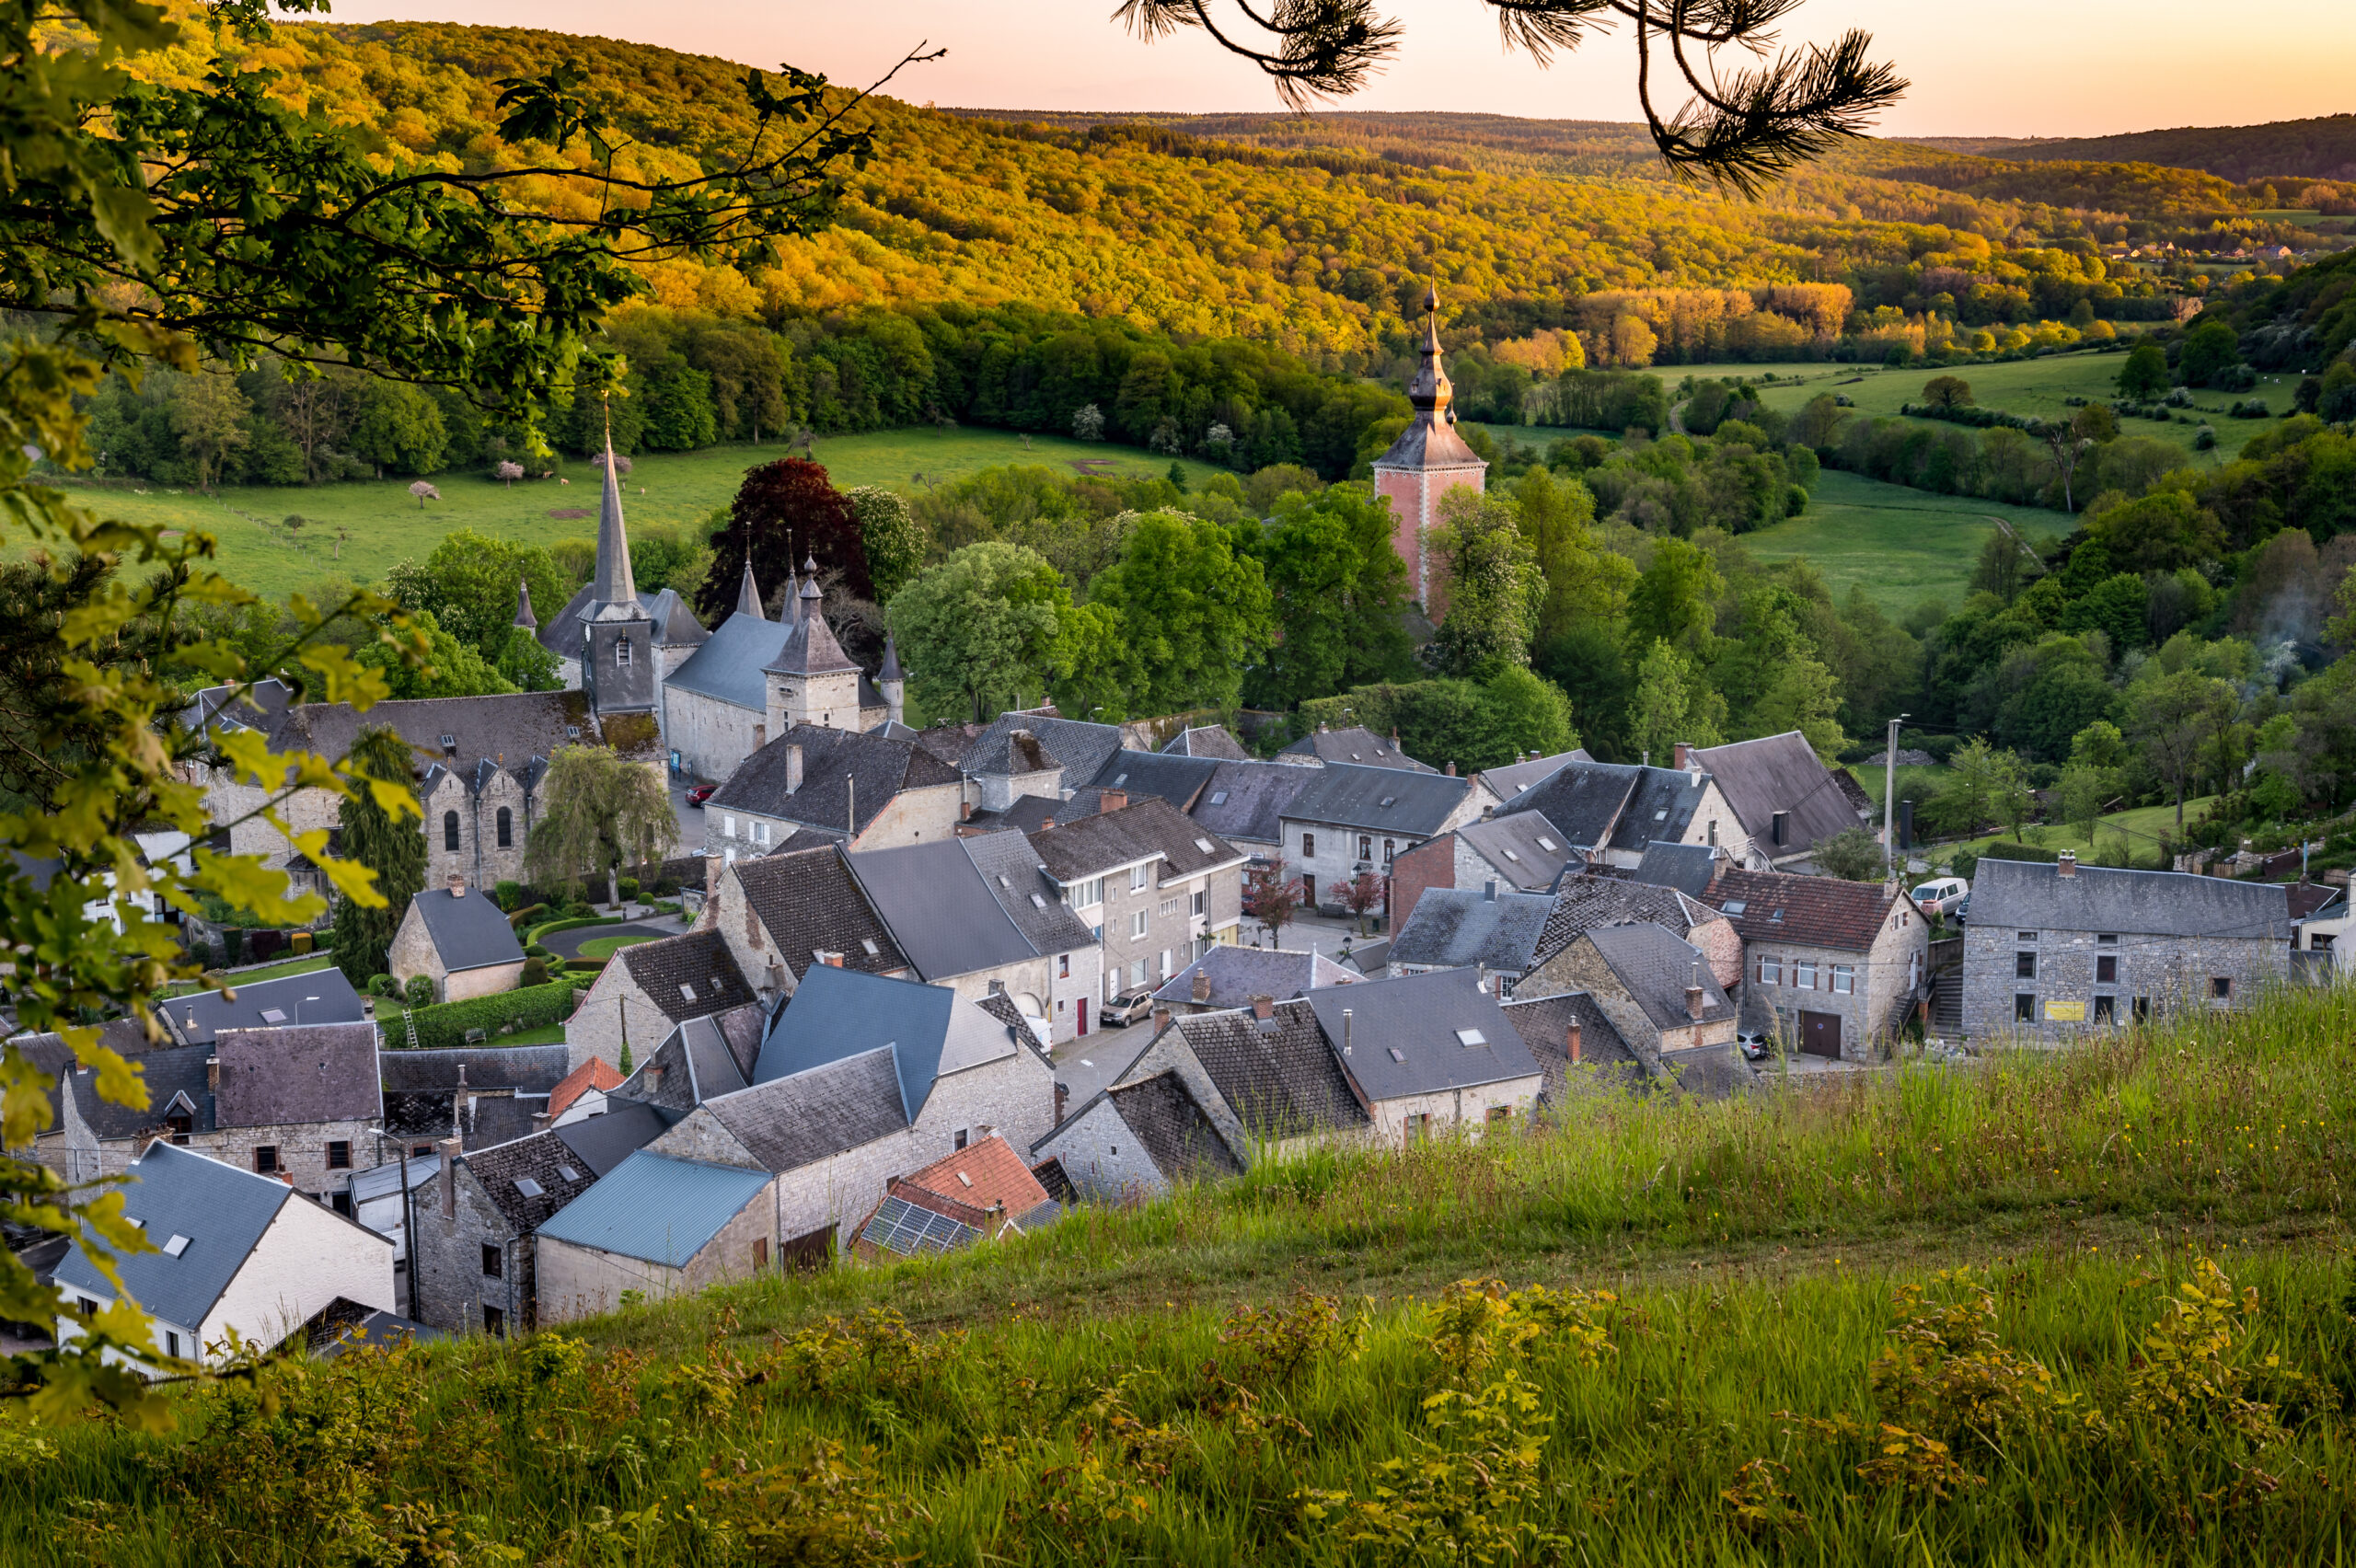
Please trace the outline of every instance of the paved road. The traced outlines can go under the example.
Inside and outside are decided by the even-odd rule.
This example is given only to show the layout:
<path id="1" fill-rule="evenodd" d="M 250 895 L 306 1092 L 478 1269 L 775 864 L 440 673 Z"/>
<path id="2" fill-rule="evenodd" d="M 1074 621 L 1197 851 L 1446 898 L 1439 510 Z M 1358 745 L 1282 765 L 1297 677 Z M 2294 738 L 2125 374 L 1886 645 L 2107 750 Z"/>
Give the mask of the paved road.
<path id="1" fill-rule="evenodd" d="M 677 935 L 687 928 L 677 919 L 665 918 L 621 924 L 581 927 L 551 934 L 542 939 L 542 944 L 560 958 L 569 960 L 578 957 L 583 944 L 592 940 L 630 936 L 658 938 Z"/>

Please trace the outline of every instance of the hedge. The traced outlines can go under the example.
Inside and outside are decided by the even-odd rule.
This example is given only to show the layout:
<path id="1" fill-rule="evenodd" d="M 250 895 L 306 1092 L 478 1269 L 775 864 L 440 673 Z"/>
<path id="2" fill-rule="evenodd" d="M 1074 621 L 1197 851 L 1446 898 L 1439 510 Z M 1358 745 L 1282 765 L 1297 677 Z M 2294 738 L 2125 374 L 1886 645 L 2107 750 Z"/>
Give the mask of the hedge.
<path id="1" fill-rule="evenodd" d="M 517 1031 L 544 1028 L 568 1020 L 583 987 L 572 980 L 560 980 L 553 983 L 468 1000 L 413 1009 L 410 1013 L 420 1048 L 463 1047 L 469 1030 L 484 1030 L 488 1043 L 495 1044 L 503 1028 L 512 1023 Z M 406 1048 L 406 1033 L 397 1008 L 380 1008 L 378 1020 L 389 1048 Z"/>
<path id="2" fill-rule="evenodd" d="M 591 917 L 560 918 L 545 922 L 532 928 L 525 935 L 526 943 L 543 941 L 548 935 L 575 928 L 602 925 L 621 923 L 620 917 Z"/>

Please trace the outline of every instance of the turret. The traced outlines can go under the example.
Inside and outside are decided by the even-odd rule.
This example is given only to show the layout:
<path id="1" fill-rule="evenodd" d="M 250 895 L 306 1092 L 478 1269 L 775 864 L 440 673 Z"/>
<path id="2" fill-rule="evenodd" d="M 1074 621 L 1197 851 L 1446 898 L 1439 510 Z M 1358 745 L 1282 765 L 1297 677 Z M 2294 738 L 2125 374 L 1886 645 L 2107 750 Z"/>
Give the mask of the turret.
<path id="1" fill-rule="evenodd" d="M 765 619 L 761 600 L 755 580 L 749 547 L 746 553 L 735 613 L 758 620 Z"/>

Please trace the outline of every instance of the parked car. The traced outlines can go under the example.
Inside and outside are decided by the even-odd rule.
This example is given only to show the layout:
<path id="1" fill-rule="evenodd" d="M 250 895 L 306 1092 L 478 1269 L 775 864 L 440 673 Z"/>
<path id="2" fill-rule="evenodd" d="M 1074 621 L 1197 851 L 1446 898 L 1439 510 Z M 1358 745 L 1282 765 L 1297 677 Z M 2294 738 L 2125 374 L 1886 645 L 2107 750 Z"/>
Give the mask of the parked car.
<path id="1" fill-rule="evenodd" d="M 1126 1026 L 1150 1017 L 1153 1008 L 1152 998 L 1156 986 L 1135 986 L 1121 992 L 1100 1011 L 1100 1019 L 1103 1023 Z"/>
<path id="2" fill-rule="evenodd" d="M 1965 878 L 1950 876 L 1923 882 L 1913 889 L 1911 895 L 1915 903 L 1926 914 L 1944 915 L 1951 912 L 1968 897 L 1970 886 Z"/>
<path id="3" fill-rule="evenodd" d="M 716 784 L 706 783 L 694 786 L 687 793 L 686 799 L 689 805 L 699 808 L 703 806 L 716 790 Z"/>
<path id="4" fill-rule="evenodd" d="M 1772 1038 L 1762 1031 L 1744 1030 L 1738 1032 L 1737 1042 L 1743 1056 L 1748 1061 L 1756 1062 L 1767 1059 L 1773 1053 Z"/>

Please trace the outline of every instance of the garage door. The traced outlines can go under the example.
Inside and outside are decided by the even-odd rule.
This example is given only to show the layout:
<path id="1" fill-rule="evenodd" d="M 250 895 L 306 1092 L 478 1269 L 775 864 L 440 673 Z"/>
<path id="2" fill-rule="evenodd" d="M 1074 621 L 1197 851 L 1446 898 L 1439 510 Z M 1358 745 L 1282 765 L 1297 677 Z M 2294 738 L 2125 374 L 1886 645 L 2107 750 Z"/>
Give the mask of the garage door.
<path id="1" fill-rule="evenodd" d="M 1842 1019 L 1837 1015 L 1804 1011 L 1800 1014 L 1801 1034 L 1800 1046 L 1802 1053 L 1836 1060 L 1841 1057 Z"/>

